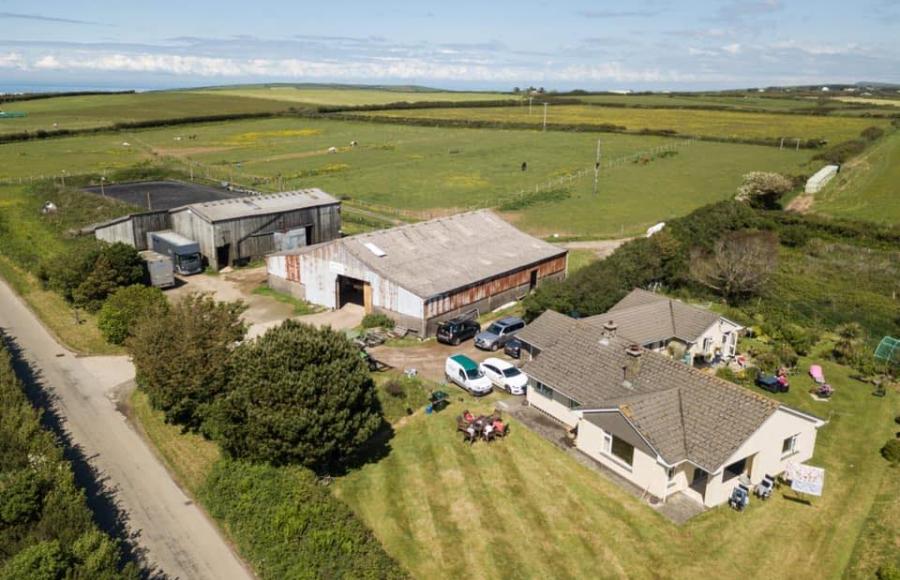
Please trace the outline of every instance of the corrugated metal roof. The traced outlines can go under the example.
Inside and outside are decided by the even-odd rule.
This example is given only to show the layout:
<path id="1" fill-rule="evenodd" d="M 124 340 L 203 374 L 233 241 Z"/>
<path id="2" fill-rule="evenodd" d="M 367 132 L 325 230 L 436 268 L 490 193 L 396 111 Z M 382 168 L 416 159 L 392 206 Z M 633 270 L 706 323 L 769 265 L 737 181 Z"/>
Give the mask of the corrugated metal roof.
<path id="1" fill-rule="evenodd" d="M 173 212 L 189 209 L 202 218 L 210 222 L 214 222 L 279 213 L 301 209 L 339 203 L 338 199 L 317 188 L 242 197 L 187 205 L 172 210 Z"/>
<path id="2" fill-rule="evenodd" d="M 480 210 L 379 231 L 351 236 L 330 243 L 343 244 L 346 250 L 372 270 L 425 300 L 465 287 L 566 254 L 566 250 L 533 237 L 517 229 L 489 210 Z M 282 252 L 283 256 L 314 251 L 314 247 Z M 380 255 L 372 250 L 372 245 L 385 255 Z"/>

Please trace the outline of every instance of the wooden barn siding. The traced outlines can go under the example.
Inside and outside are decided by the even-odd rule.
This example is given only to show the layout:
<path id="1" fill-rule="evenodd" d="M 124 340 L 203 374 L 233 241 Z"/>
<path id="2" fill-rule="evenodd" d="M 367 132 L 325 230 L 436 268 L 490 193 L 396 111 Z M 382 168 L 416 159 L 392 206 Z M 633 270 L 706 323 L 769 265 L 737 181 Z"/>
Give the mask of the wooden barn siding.
<path id="1" fill-rule="evenodd" d="M 215 233 L 215 245 L 220 246 L 228 243 L 232 243 L 232 259 L 254 258 L 263 256 L 276 250 L 272 233 L 277 232 L 284 232 L 311 225 L 311 245 L 336 239 L 339 235 L 341 224 L 339 203 L 329 206 L 322 206 L 257 217 L 249 217 L 214 223 Z"/>
<path id="2" fill-rule="evenodd" d="M 491 279 L 450 294 L 430 299 L 425 303 L 425 318 L 429 319 L 464 307 L 489 297 L 517 287 L 526 286 L 530 283 L 531 271 L 538 270 L 538 284 L 545 278 L 566 271 L 567 256 L 563 255 L 546 261 L 524 267 L 508 274 Z"/>
<path id="3" fill-rule="evenodd" d="M 95 232 L 95 238 L 111 243 L 121 242 L 133 246 L 139 250 L 148 250 L 146 235 L 149 232 L 171 229 L 168 210 L 159 211 L 134 214 L 118 222 L 97 228 Z"/>
<path id="4" fill-rule="evenodd" d="M 133 226 L 134 244 L 138 250 L 144 250 L 148 249 L 147 242 L 147 233 L 171 229 L 171 221 L 169 212 L 165 209 L 157 212 L 137 214 L 132 217 Z"/>

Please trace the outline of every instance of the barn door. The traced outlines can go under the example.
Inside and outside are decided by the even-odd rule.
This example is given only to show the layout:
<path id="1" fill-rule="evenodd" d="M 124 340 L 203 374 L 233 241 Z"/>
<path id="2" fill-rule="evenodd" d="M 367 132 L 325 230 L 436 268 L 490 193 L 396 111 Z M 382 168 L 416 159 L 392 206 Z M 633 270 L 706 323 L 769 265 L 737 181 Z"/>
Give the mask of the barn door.
<path id="1" fill-rule="evenodd" d="M 371 284 L 367 283 L 364 283 L 363 288 L 364 310 L 366 314 L 371 314 L 373 310 L 372 289 Z"/>

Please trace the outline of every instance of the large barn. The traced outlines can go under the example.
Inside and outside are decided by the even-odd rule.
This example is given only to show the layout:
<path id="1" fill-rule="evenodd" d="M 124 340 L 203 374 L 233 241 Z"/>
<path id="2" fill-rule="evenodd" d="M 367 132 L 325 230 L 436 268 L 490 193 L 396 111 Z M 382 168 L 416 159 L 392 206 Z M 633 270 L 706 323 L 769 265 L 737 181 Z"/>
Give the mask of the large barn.
<path id="1" fill-rule="evenodd" d="M 277 250 L 322 243 L 339 237 L 341 225 L 340 201 L 319 189 L 302 190 L 200 202 L 173 208 L 132 214 L 92 226 L 90 230 L 97 238 L 111 243 L 123 242 L 142 250 L 147 249 L 147 233 L 170 229 L 181 235 L 198 242 L 202 253 L 211 268 L 216 270 L 229 265 L 259 258 Z"/>
<path id="2" fill-rule="evenodd" d="M 207 258 L 210 268 L 217 270 L 228 265 L 262 257 L 287 245 L 292 246 L 306 246 L 329 241 L 339 237 L 341 225 L 340 201 L 318 188 L 192 204 L 171 210 L 172 230 L 198 242 L 202 253 Z"/>
<path id="3" fill-rule="evenodd" d="M 439 322 L 466 312 L 486 312 L 522 297 L 545 280 L 565 278 L 567 268 L 567 251 L 521 232 L 490 211 L 482 210 L 340 239 L 327 243 L 275 253 L 267 257 L 268 280 L 271 287 L 328 308 L 340 308 L 348 303 L 360 304 L 368 313 L 385 313 L 399 324 L 422 337 L 433 335 Z"/>

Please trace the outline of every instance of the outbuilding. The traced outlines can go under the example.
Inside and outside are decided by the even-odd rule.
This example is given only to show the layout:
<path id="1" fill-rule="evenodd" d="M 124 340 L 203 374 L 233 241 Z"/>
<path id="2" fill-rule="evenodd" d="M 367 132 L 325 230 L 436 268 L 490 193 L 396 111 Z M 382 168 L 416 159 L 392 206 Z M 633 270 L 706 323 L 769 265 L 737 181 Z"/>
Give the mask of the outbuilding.
<path id="1" fill-rule="evenodd" d="M 268 285 L 315 304 L 338 309 L 349 303 L 360 304 L 369 313 L 383 313 L 394 319 L 397 324 L 422 337 L 433 335 L 439 322 L 467 312 L 486 312 L 523 297 L 545 280 L 565 278 L 567 268 L 567 251 L 522 232 L 486 209 L 344 238 L 327 243 L 275 253 L 267 257 Z"/>
<path id="2" fill-rule="evenodd" d="M 172 230 L 199 243 L 201 251 L 213 271 L 236 263 L 243 263 L 286 247 L 307 246 L 332 240 L 340 236 L 341 220 L 339 200 L 317 188 L 190 204 L 170 211 Z"/>

